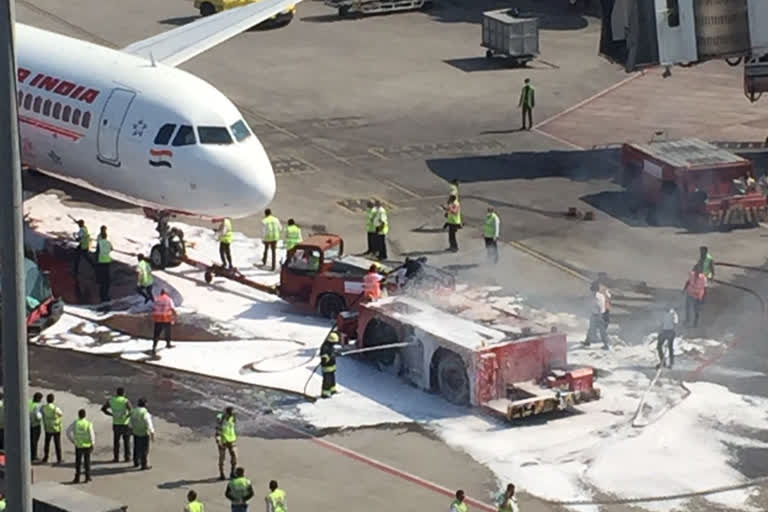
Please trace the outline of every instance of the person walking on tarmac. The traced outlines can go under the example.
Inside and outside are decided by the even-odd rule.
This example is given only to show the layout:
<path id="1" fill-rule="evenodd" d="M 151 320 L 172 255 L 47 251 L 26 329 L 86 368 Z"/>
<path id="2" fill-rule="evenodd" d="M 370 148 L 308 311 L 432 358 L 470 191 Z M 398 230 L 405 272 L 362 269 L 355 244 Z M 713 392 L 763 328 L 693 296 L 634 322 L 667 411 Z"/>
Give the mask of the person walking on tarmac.
<path id="1" fill-rule="evenodd" d="M 500 495 L 497 501 L 498 507 L 498 512 L 519 512 L 519 508 L 517 502 L 515 494 L 515 488 L 514 484 L 508 484 L 508 485 L 504 493 Z"/>
<path id="2" fill-rule="evenodd" d="M 674 362 L 674 340 L 676 336 L 676 331 L 679 320 L 678 314 L 674 308 L 670 306 L 665 313 L 660 326 L 657 341 L 657 350 L 659 358 L 659 363 L 657 369 L 665 365 L 664 346 L 666 344 L 669 356 L 667 367 L 672 369 Z"/>
<path id="3" fill-rule="evenodd" d="M 231 218 L 226 217 L 221 220 L 217 230 L 219 245 L 219 252 L 222 263 L 222 267 L 232 270 L 234 268 L 232 261 L 231 248 L 230 246 L 233 240 L 233 232 Z"/>
<path id="4" fill-rule="evenodd" d="M 335 332 L 330 332 L 321 345 L 320 352 L 322 375 L 323 376 L 321 398 L 328 398 L 337 393 L 336 380 L 335 376 L 336 368 L 336 357 L 334 344 L 339 344 L 339 335 Z"/>
<path id="5" fill-rule="evenodd" d="M 142 471 L 152 468 L 148 464 L 148 455 L 150 447 L 150 441 L 154 439 L 154 428 L 151 416 L 146 407 L 146 399 L 140 398 L 137 403 L 137 407 L 131 410 L 130 419 L 130 425 L 133 437 L 133 459 L 134 467 L 141 467 Z"/>
<path id="6" fill-rule="evenodd" d="M 224 471 L 224 463 L 227 451 L 229 451 L 231 468 L 230 473 L 230 478 L 234 478 L 237 465 L 237 455 L 236 442 L 237 438 L 236 429 L 236 419 L 232 407 L 227 407 L 223 412 L 217 414 L 215 439 L 218 449 L 218 457 L 219 479 L 224 481 L 226 478 Z"/>
<path id="7" fill-rule="evenodd" d="M 81 219 L 76 222 L 79 228 L 75 238 L 78 244 L 74 255 L 73 272 L 74 277 L 79 276 L 79 268 L 80 260 L 83 259 L 93 266 L 89 252 L 90 248 L 90 242 L 91 240 L 89 232 L 85 224 L 84 220 Z"/>
<path id="8" fill-rule="evenodd" d="M 143 254 L 139 254 L 137 257 L 138 261 L 137 268 L 137 291 L 145 300 L 145 304 L 151 301 L 154 301 L 153 291 L 152 290 L 154 281 L 150 264 Z"/>
<path id="9" fill-rule="evenodd" d="M 86 483 L 91 481 L 90 473 L 91 459 L 91 455 L 95 442 L 95 435 L 92 423 L 86 419 L 86 410 L 81 408 L 78 412 L 78 419 L 73 422 L 68 428 L 66 434 L 68 438 L 75 446 L 75 475 L 73 483 L 80 483 L 81 469 L 84 470 L 85 480 Z"/>
<path id="10" fill-rule="evenodd" d="M 447 203 L 443 207 L 446 223 L 449 233 L 449 246 L 448 250 L 452 252 L 457 252 L 459 249 L 456 237 L 457 231 L 461 228 L 462 224 L 460 203 L 455 195 L 450 195 Z"/>
<path id="11" fill-rule="evenodd" d="M 711 254 L 706 246 L 700 246 L 700 254 L 699 263 L 701 267 L 703 273 L 707 279 L 707 284 L 713 280 L 715 276 L 715 264 L 713 258 Z"/>
<path id="12" fill-rule="evenodd" d="M 707 279 L 702 270 L 701 266 L 698 262 L 689 274 L 689 277 L 682 290 L 686 293 L 686 324 L 695 328 L 698 324 L 700 316 L 700 311 L 704 298 L 707 285 Z"/>
<path id="13" fill-rule="evenodd" d="M 235 471 L 235 477 L 227 485 L 225 492 L 225 497 L 231 501 L 231 512 L 248 512 L 248 506 L 247 502 L 255 496 L 251 481 L 245 477 L 245 469 L 239 466 Z"/>
<path id="14" fill-rule="evenodd" d="M 113 248 L 111 243 L 108 239 L 107 230 L 107 226 L 101 226 L 99 234 L 97 238 L 96 265 L 96 274 L 99 285 L 100 293 L 100 299 L 101 303 L 110 301 L 111 269 L 111 264 L 112 260 L 111 253 Z"/>
<path id="15" fill-rule="evenodd" d="M 598 334 L 603 344 L 604 349 L 609 349 L 607 333 L 607 327 L 605 322 L 606 302 L 605 295 L 601 292 L 599 283 L 596 281 L 590 285 L 590 290 L 593 294 L 590 319 L 587 335 L 583 345 L 588 348 Z"/>
<path id="16" fill-rule="evenodd" d="M 272 215 L 271 209 L 266 209 L 264 213 L 265 217 L 262 221 L 263 227 L 263 240 L 264 248 L 262 260 L 262 264 L 264 267 L 267 263 L 268 250 L 271 254 L 271 258 L 272 262 L 271 267 L 272 272 L 276 270 L 276 253 L 277 243 L 280 238 L 280 234 L 282 230 L 281 224 L 278 218 Z"/>
<path id="17" fill-rule="evenodd" d="M 41 412 L 43 396 L 41 392 L 36 392 L 33 396 L 33 398 L 29 400 L 28 407 L 30 418 L 31 461 L 38 461 L 38 445 L 40 440 L 42 427 L 42 412 Z"/>
<path id="18" fill-rule="evenodd" d="M 457 490 L 455 494 L 455 500 L 451 503 L 450 507 L 449 512 L 468 512 L 468 505 L 464 502 L 465 496 L 464 490 Z"/>
<path id="19" fill-rule="evenodd" d="M 265 497 L 266 507 L 266 512 L 287 512 L 286 498 L 286 494 L 284 490 L 280 489 L 276 480 L 271 480 L 269 483 L 269 494 Z"/>
<path id="20" fill-rule="evenodd" d="M 290 250 L 303 241 L 301 230 L 293 218 L 287 220 L 287 225 L 284 230 L 284 235 L 285 247 L 286 251 L 290 251 Z"/>
<path id="21" fill-rule="evenodd" d="M 174 304 L 171 298 L 167 293 L 165 289 L 162 289 L 160 294 L 154 301 L 152 312 L 152 319 L 154 323 L 152 354 L 153 358 L 156 354 L 156 349 L 160 335 L 164 334 L 166 344 L 166 348 L 172 348 L 171 337 L 172 326 L 177 316 Z"/>
<path id="22" fill-rule="evenodd" d="M 367 245 L 367 250 L 363 256 L 375 255 L 377 253 L 376 248 L 376 233 L 375 220 L 377 211 L 374 202 L 369 199 L 366 204 L 366 223 Z"/>
<path id="23" fill-rule="evenodd" d="M 45 431 L 43 463 L 47 463 L 49 458 L 50 442 L 53 441 L 56 454 L 57 464 L 62 464 L 61 438 L 62 420 L 63 414 L 60 408 L 54 402 L 55 398 L 54 394 L 48 394 L 46 398 L 46 404 L 41 409 L 43 424 Z"/>
<path id="24" fill-rule="evenodd" d="M 120 442 L 122 438 L 123 443 L 124 462 L 131 460 L 130 437 L 131 433 L 130 422 L 130 416 L 132 407 L 130 401 L 125 395 L 124 387 L 117 387 L 115 395 L 108 399 L 102 406 L 101 411 L 105 414 L 112 417 L 113 439 L 113 462 L 119 462 Z"/>
<path id="25" fill-rule="evenodd" d="M 533 126 L 533 110 L 535 106 L 535 89 L 531 84 L 530 78 L 526 78 L 520 94 L 519 105 L 522 112 L 522 130 L 531 130 Z M 526 126 L 526 118 L 528 122 Z"/>
<path id="26" fill-rule="evenodd" d="M 498 241 L 500 230 L 500 220 L 498 215 L 493 207 L 488 207 L 483 229 L 483 234 L 488 260 L 494 262 L 492 263 L 497 264 L 499 259 L 498 246 Z"/>
<path id="27" fill-rule="evenodd" d="M 198 496 L 195 490 L 190 490 L 187 494 L 187 503 L 184 508 L 184 512 L 204 512 L 204 506 L 202 502 L 198 500 Z"/>
<path id="28" fill-rule="evenodd" d="M 376 200 L 375 205 L 376 211 L 374 219 L 375 235 L 375 248 L 374 252 L 377 259 L 382 261 L 388 259 L 386 238 L 389 230 L 388 214 L 386 209 L 380 200 Z"/>

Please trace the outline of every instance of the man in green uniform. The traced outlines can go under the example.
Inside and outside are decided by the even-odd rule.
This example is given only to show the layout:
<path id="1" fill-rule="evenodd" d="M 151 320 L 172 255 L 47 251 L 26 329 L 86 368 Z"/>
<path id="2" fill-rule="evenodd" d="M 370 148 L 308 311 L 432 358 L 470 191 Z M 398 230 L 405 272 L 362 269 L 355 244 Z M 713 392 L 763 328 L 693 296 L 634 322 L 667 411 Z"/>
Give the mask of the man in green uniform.
<path id="1" fill-rule="evenodd" d="M 276 249 L 282 228 L 281 224 L 278 218 L 272 215 L 271 209 L 266 209 L 264 219 L 262 220 L 263 228 L 263 240 L 264 248 L 262 260 L 262 265 L 266 266 L 267 262 L 268 252 L 271 252 L 271 258 L 272 262 L 271 269 L 273 272 L 276 268 Z"/>
<path id="2" fill-rule="evenodd" d="M 533 126 L 532 113 L 535 106 L 535 90 L 530 83 L 530 79 L 526 78 L 524 81 L 524 86 L 522 87 L 519 102 L 519 106 L 522 110 L 522 130 L 530 130 Z M 527 119 L 528 123 L 526 126 L 526 120 Z"/>
<path id="3" fill-rule="evenodd" d="M 225 493 L 225 497 L 231 501 L 231 512 L 248 512 L 248 506 L 247 502 L 252 499 L 255 494 L 250 480 L 245 477 L 244 469 L 241 466 L 235 469 L 235 477 L 227 485 Z"/>
<path id="4" fill-rule="evenodd" d="M 290 251 L 292 249 L 297 245 L 302 242 L 302 238 L 301 229 L 295 223 L 294 219 L 290 218 L 287 222 L 287 226 L 284 230 L 285 247 L 286 251 Z"/>
<path id="5" fill-rule="evenodd" d="M 336 370 L 336 361 L 334 344 L 339 344 L 339 335 L 335 332 L 331 332 L 325 339 L 320 348 L 321 366 L 323 378 L 321 396 L 323 398 L 328 398 L 337 393 L 335 374 Z"/>
<path id="6" fill-rule="evenodd" d="M 500 220 L 498 215 L 493 207 L 488 207 L 486 216 L 483 227 L 483 235 L 487 252 L 488 260 L 496 264 L 499 260 L 498 249 L 498 241 L 500 230 Z"/>
<path id="7" fill-rule="evenodd" d="M 375 219 L 377 210 L 373 201 L 369 200 L 366 204 L 366 222 L 367 244 L 367 250 L 365 255 L 374 255 L 376 252 L 376 234 Z"/>
<path id="8" fill-rule="evenodd" d="M 41 412 L 43 396 L 41 392 L 36 392 L 28 404 L 28 409 L 30 416 L 30 427 L 31 449 L 31 461 L 38 461 L 38 445 L 40 440 L 42 429 L 42 412 Z"/>
<path id="9" fill-rule="evenodd" d="M 91 455 L 95 441 L 95 435 L 92 424 L 86 417 L 86 410 L 81 408 L 78 412 L 78 419 L 71 424 L 67 431 L 67 437 L 75 446 L 75 477 L 72 483 L 79 483 L 82 468 L 84 471 L 86 483 L 91 481 L 90 475 Z"/>
<path id="10" fill-rule="evenodd" d="M 130 438 L 131 434 L 130 421 L 130 414 L 132 407 L 130 402 L 125 395 L 124 388 L 118 387 L 116 391 L 116 395 L 108 399 L 102 406 L 101 411 L 105 414 L 112 417 L 113 429 L 113 462 L 119 462 L 119 452 L 121 438 L 124 446 L 124 461 L 127 462 L 131 460 Z"/>
<path id="11" fill-rule="evenodd" d="M 194 490 L 190 490 L 187 495 L 187 499 L 188 501 L 184 508 L 184 512 L 204 512 L 204 506 L 202 502 L 197 499 L 198 498 L 197 494 Z"/>
<path id="12" fill-rule="evenodd" d="M 446 223 L 449 233 L 449 246 L 448 250 L 452 252 L 456 252 L 459 250 L 456 236 L 457 231 L 462 227 L 461 209 L 460 204 L 456 196 L 452 195 L 448 197 L 448 202 L 443 207 Z"/>
<path id="13" fill-rule="evenodd" d="M 389 224 L 387 211 L 380 200 L 376 200 L 375 203 L 376 211 L 374 219 L 375 233 L 375 242 L 374 251 L 378 260 L 386 260 L 388 256 L 387 251 L 387 244 L 386 239 L 389 229 Z"/>
<path id="14" fill-rule="evenodd" d="M 237 438 L 236 431 L 236 419 L 232 407 L 227 407 L 224 412 L 217 415 L 216 434 L 215 438 L 219 453 L 218 466 L 220 474 L 218 479 L 225 480 L 225 474 L 223 469 L 227 451 L 229 452 L 231 465 L 230 478 L 234 478 L 237 465 L 237 457 L 236 442 Z"/>
<path id="15" fill-rule="evenodd" d="M 97 262 L 96 269 L 97 278 L 99 285 L 101 303 L 110 301 L 111 270 L 111 264 L 112 260 L 111 256 L 112 248 L 111 242 L 107 238 L 107 226 L 101 226 L 97 241 L 97 247 L 96 258 Z"/>
<path id="16" fill-rule="evenodd" d="M 709 282 L 714 278 L 715 274 L 715 266 L 713 258 L 711 254 L 706 246 L 700 246 L 700 256 L 699 263 L 701 264 L 702 272 L 706 277 Z"/>
<path id="17" fill-rule="evenodd" d="M 49 458 L 50 441 L 53 440 L 56 453 L 57 464 L 62 464 L 61 437 L 62 420 L 63 414 L 61 410 L 54 402 L 55 398 L 54 394 L 48 394 L 46 398 L 46 403 L 41 409 L 44 429 L 45 431 L 43 463 L 47 463 Z"/>
<path id="18" fill-rule="evenodd" d="M 269 484 L 269 494 L 264 498 L 267 506 L 267 512 L 287 512 L 286 498 L 286 494 L 284 490 L 280 489 L 276 480 L 271 480 Z"/>
<path id="19" fill-rule="evenodd" d="M 145 300 L 145 304 L 151 301 L 154 301 L 153 291 L 152 290 L 154 281 L 150 264 L 149 262 L 143 254 L 139 254 L 137 257 L 138 261 L 137 268 L 137 291 Z"/>
<path id="20" fill-rule="evenodd" d="M 455 500 L 451 503 L 449 512 L 468 512 L 468 505 L 464 502 L 465 496 L 464 490 L 457 490 L 455 494 Z"/>
<path id="21" fill-rule="evenodd" d="M 142 470 L 147 470 L 151 468 L 148 464 L 148 456 L 150 445 L 150 441 L 154 436 L 154 431 L 151 416 L 146 407 L 146 399 L 140 398 L 137 403 L 137 407 L 131 410 L 130 419 L 130 424 L 133 437 L 133 457 L 134 467 L 141 467 Z"/>
<path id="22" fill-rule="evenodd" d="M 90 248 L 90 235 L 83 219 L 76 221 L 79 228 L 75 238 L 78 244 L 75 252 L 73 266 L 73 273 L 76 278 L 79 273 L 79 268 L 80 260 L 83 259 L 92 265 L 89 252 Z"/>
<path id="23" fill-rule="evenodd" d="M 231 220 L 228 218 L 223 218 L 217 230 L 218 234 L 220 258 L 222 262 L 222 266 L 226 268 L 233 269 L 231 250 L 230 246 L 233 240 L 233 233 Z"/>

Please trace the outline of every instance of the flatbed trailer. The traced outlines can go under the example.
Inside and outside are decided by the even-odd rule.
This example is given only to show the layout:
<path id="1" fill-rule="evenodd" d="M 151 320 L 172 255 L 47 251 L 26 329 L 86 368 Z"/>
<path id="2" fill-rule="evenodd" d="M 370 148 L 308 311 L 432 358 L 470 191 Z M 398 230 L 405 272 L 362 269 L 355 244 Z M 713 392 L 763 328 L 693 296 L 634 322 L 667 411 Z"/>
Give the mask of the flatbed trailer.
<path id="1" fill-rule="evenodd" d="M 375 14 L 379 13 L 425 9 L 431 8 L 433 4 L 433 0 L 326 0 L 324 5 L 337 9 L 339 17 L 344 17 L 354 13 L 365 14 Z"/>
<path id="2" fill-rule="evenodd" d="M 404 343 L 403 348 L 385 348 L 365 353 L 364 357 L 380 369 L 399 376 L 422 390 L 436 392 L 452 403 L 483 408 L 495 414 L 500 414 L 511 421 L 548 412 L 567 409 L 578 403 L 599 398 L 601 392 L 593 386 L 594 373 L 592 368 L 569 368 L 567 364 L 566 335 L 555 331 L 532 333 L 517 337 L 440 310 L 420 300 L 405 296 L 395 296 L 360 305 L 355 312 L 342 312 L 337 320 L 337 328 L 344 344 L 354 344 L 356 349 Z"/>

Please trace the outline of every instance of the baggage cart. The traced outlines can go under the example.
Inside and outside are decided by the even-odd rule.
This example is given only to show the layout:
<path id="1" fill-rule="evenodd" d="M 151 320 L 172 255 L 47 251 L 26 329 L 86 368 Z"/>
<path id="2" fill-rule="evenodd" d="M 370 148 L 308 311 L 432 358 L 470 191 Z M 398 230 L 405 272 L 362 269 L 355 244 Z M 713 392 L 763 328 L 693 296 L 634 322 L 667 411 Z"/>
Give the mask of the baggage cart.
<path id="1" fill-rule="evenodd" d="M 522 66 L 539 55 L 539 39 L 538 18 L 518 17 L 512 8 L 483 12 L 482 29 L 482 47 L 486 48 L 486 57 L 490 59 L 496 56 L 504 56 L 511 60 L 515 65 Z"/>

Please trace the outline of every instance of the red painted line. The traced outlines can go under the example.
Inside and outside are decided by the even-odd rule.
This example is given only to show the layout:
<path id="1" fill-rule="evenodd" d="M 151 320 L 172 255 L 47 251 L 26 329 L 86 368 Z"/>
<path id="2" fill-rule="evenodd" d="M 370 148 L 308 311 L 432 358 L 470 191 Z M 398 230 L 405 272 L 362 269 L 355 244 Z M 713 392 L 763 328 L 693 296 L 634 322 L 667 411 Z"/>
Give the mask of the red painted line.
<path id="1" fill-rule="evenodd" d="M 70 138 L 75 142 L 84 136 L 82 134 L 72 131 L 29 117 L 20 115 L 19 118 L 20 122 L 54 133 Z"/>

